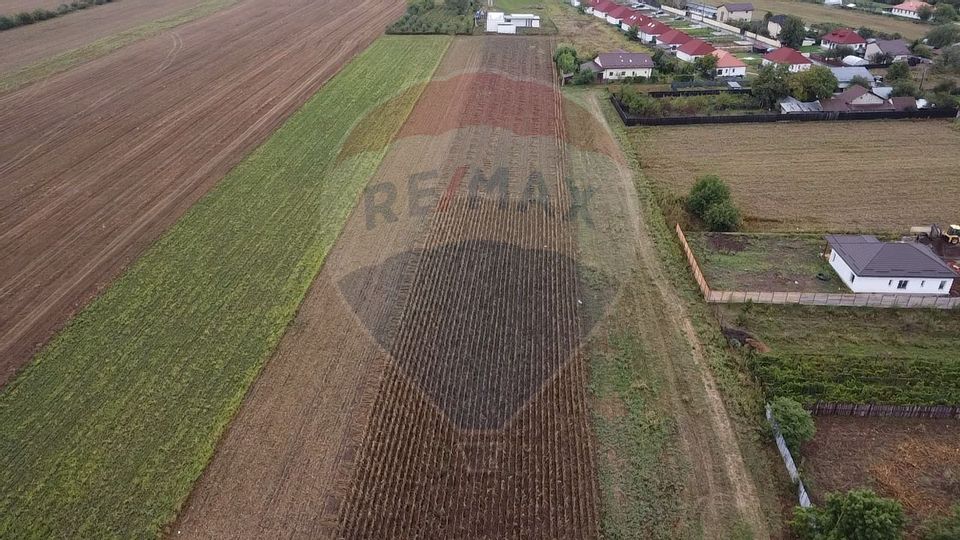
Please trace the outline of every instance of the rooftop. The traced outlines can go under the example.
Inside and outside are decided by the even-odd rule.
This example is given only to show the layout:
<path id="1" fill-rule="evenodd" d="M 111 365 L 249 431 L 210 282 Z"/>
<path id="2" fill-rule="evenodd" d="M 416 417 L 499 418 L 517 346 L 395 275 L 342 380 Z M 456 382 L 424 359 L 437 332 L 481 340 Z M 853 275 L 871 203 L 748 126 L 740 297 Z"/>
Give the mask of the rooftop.
<path id="1" fill-rule="evenodd" d="M 906 42 L 901 39 L 896 39 L 892 40 L 876 40 L 875 44 L 882 52 L 887 53 L 893 56 L 908 56 L 912 54 Z"/>
<path id="2" fill-rule="evenodd" d="M 867 277 L 884 277 L 895 278 L 906 277 L 929 278 L 958 278 L 957 274 L 927 246 L 920 243 L 882 242 L 873 236 L 849 235 L 827 235 L 825 238 L 831 247 L 858 276 Z"/>
<path id="3" fill-rule="evenodd" d="M 746 67 L 745 63 L 734 55 L 726 50 L 719 49 L 714 51 L 710 54 L 717 57 L 717 68 L 737 68 Z"/>
<path id="4" fill-rule="evenodd" d="M 677 29 L 671 29 L 660 35 L 659 40 L 667 44 L 674 45 L 678 45 L 683 44 L 693 39 L 691 36 Z"/>
<path id="5" fill-rule="evenodd" d="M 823 36 L 822 41 L 844 45 L 855 45 L 865 43 L 865 39 L 858 34 L 854 30 L 847 28 L 838 28 Z"/>
<path id="6" fill-rule="evenodd" d="M 602 53 L 593 61 L 599 66 L 604 69 L 644 68 L 654 68 L 654 63 L 649 55 L 642 53 L 633 53 L 621 51 L 606 53 Z"/>
<path id="7" fill-rule="evenodd" d="M 914 12 L 919 11 L 919 9 L 925 6 L 928 7 L 933 7 L 926 2 L 918 0 L 908 0 L 904 2 L 897 5 L 893 6 L 893 9 L 898 9 L 906 11 L 910 11 Z"/>
<path id="8" fill-rule="evenodd" d="M 732 12 L 739 11 L 753 11 L 754 9 L 752 3 L 746 2 L 742 2 L 738 3 L 725 3 L 720 5 L 719 7 L 725 7 L 728 11 Z"/>
<path id="9" fill-rule="evenodd" d="M 702 56 L 710 54 L 716 50 L 712 45 L 702 40 L 696 38 L 692 38 L 681 46 L 678 50 L 690 56 Z"/>
<path id="10" fill-rule="evenodd" d="M 813 63 L 799 52 L 789 47 L 782 47 L 764 55 L 764 59 L 774 63 L 794 65 L 801 64 L 809 64 Z"/>

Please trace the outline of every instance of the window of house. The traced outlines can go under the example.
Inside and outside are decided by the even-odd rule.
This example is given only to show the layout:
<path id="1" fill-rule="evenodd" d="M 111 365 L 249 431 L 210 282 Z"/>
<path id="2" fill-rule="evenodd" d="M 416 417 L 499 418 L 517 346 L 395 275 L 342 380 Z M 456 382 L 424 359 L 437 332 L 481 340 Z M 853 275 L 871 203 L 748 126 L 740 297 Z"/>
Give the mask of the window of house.
<path id="1" fill-rule="evenodd" d="M 851 284 L 852 283 L 854 282 L 856 277 L 855 275 L 851 273 L 850 280 Z"/>
<path id="2" fill-rule="evenodd" d="M 939 290 L 944 290 L 948 281 L 944 280 L 940 282 L 939 286 Z"/>
<path id="3" fill-rule="evenodd" d="M 908 280 L 899 280 L 898 282 L 897 289 L 906 289 L 909 282 Z"/>
<path id="4" fill-rule="evenodd" d="M 888 280 L 888 286 L 892 286 L 892 279 L 890 280 Z"/>
<path id="5" fill-rule="evenodd" d="M 921 283 L 921 287 L 924 287 L 925 285 L 925 280 L 922 280 Z"/>

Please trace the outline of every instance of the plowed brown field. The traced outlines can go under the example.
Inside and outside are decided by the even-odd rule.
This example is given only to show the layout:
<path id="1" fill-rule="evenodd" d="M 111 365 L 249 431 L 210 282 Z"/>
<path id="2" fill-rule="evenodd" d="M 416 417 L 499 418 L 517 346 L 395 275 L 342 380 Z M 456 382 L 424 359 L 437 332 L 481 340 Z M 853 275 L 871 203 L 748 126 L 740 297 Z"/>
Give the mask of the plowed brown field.
<path id="1" fill-rule="evenodd" d="M 168 35 L 148 39 L 54 77 L 0 97 L 0 273 L 0 384 L 6 381 L 50 335 L 174 221 L 350 58 L 375 38 L 403 9 L 403 1 L 337 0 L 321 3 L 305 0 L 264 3 L 249 2 L 178 28 L 174 44 Z"/>
<path id="2" fill-rule="evenodd" d="M 564 173 L 567 151 L 589 152 L 610 161 L 592 140 L 567 135 L 563 101 L 554 84 L 549 38 L 480 38 L 455 41 L 380 166 L 274 358 L 266 366 L 171 533 L 180 537 L 274 536 L 367 538 L 596 537 L 599 533 L 598 499 L 581 343 L 610 301 L 580 285 L 589 270 L 578 261 L 578 227 L 586 221 L 584 191 Z"/>
<path id="3" fill-rule="evenodd" d="M 7 31 L 0 32 L 0 50 L 10 51 L 0 56 L 0 74 L 18 69 L 37 61 L 90 43 L 96 40 L 181 11 L 201 3 L 205 0 L 118 0 L 112 3 L 93 7 L 57 18 Z M 0 3 L 0 15 L 12 14 L 21 11 L 31 11 L 38 7 L 53 9 L 61 2 L 46 0 L 14 0 Z"/>

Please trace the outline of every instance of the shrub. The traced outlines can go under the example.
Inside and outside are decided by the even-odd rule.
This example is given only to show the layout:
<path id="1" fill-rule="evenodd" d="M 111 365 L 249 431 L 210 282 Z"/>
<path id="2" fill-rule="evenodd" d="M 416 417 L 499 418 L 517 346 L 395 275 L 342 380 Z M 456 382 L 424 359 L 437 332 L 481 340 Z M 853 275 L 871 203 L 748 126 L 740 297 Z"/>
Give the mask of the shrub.
<path id="1" fill-rule="evenodd" d="M 926 40 L 927 44 L 933 47 L 938 48 L 944 47 L 960 41 L 960 26 L 953 24 L 945 24 L 934 27 L 927 35 Z M 919 54 L 915 50 L 915 54 Z"/>
<path id="2" fill-rule="evenodd" d="M 0 16 L 0 31 L 9 29 L 18 26 L 14 19 L 7 16 Z"/>
<path id="3" fill-rule="evenodd" d="M 900 61 L 891 63 L 888 69 L 886 75 L 887 80 L 892 81 L 902 79 L 909 79 L 911 75 L 909 67 L 906 62 Z"/>
<path id="4" fill-rule="evenodd" d="M 953 508 L 951 514 L 946 517 L 933 520 L 924 524 L 919 531 L 919 535 L 922 540 L 955 540 L 960 538 L 960 504 L 956 504 Z"/>
<path id="5" fill-rule="evenodd" d="M 26 12 L 22 12 L 17 14 L 15 19 L 18 25 L 20 26 L 32 24 L 36 21 L 35 20 L 33 14 Z"/>
<path id="6" fill-rule="evenodd" d="M 576 73 L 572 79 L 572 84 L 579 85 L 583 85 L 593 83 L 596 79 L 596 74 L 589 70 L 583 70 Z"/>
<path id="7" fill-rule="evenodd" d="M 36 8 L 32 13 L 33 18 L 37 21 L 42 21 L 50 19 L 56 17 L 56 13 L 43 8 Z"/>
<path id="8" fill-rule="evenodd" d="M 812 439 L 815 434 L 815 425 L 811 415 L 799 402 L 787 397 L 780 397 L 773 400 L 771 407 L 773 416 L 780 428 L 781 433 L 791 453 L 798 453 L 802 444 Z"/>
<path id="9" fill-rule="evenodd" d="M 896 540 L 901 538 L 906 521 L 902 507 L 897 501 L 880 497 L 870 490 L 853 490 L 845 494 L 834 493 L 827 496 L 826 504 L 822 507 L 796 508 L 790 526 L 800 540 Z"/>
<path id="10" fill-rule="evenodd" d="M 718 177 L 714 175 L 706 175 L 697 179 L 687 198 L 686 204 L 689 211 L 702 218 L 710 207 L 718 203 L 730 200 L 730 191 L 728 186 Z"/>
<path id="11" fill-rule="evenodd" d="M 739 211 L 730 200 L 726 200 L 711 206 L 702 218 L 711 232 L 729 232 L 737 230 L 740 224 L 741 218 Z"/>

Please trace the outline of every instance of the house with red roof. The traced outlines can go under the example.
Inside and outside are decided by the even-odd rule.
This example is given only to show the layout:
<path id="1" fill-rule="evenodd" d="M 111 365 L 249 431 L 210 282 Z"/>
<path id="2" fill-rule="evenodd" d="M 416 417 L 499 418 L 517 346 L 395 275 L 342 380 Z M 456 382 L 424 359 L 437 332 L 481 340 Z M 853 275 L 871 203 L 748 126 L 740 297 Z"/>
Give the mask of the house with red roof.
<path id="1" fill-rule="evenodd" d="M 632 11 L 629 15 L 622 19 L 620 25 L 622 30 L 629 33 L 634 27 L 638 27 L 649 19 L 649 18 L 637 11 Z"/>
<path id="2" fill-rule="evenodd" d="M 918 0 L 907 0 L 891 8 L 891 14 L 898 16 L 919 20 L 920 18 L 919 12 L 923 8 L 928 8 L 933 9 L 933 6 L 925 2 Z"/>
<path id="3" fill-rule="evenodd" d="M 611 9 L 606 15 L 606 21 L 610 24 L 619 26 L 623 18 L 627 17 L 633 10 L 626 6 L 620 5 Z"/>
<path id="4" fill-rule="evenodd" d="M 808 70 L 813 66 L 812 61 L 794 49 L 787 47 L 782 47 L 764 55 L 762 61 L 763 66 L 774 64 L 787 66 L 790 72 L 796 72 Z"/>
<path id="5" fill-rule="evenodd" d="M 693 38 L 682 44 L 677 50 L 676 57 L 684 62 L 693 62 L 698 58 L 710 55 L 716 50 L 712 45 L 702 40 Z"/>
<path id="6" fill-rule="evenodd" d="M 659 37 L 673 29 L 668 26 L 652 18 L 648 18 L 638 26 L 638 38 L 645 43 L 656 43 Z"/>
<path id="7" fill-rule="evenodd" d="M 827 99 L 821 100 L 821 106 L 823 111 L 840 111 L 844 112 L 863 111 L 894 111 L 913 110 L 917 108 L 916 99 L 910 96 L 886 98 L 860 85 L 851 85 L 842 92 Z"/>
<path id="8" fill-rule="evenodd" d="M 716 76 L 721 77 L 745 77 L 747 65 L 744 62 L 728 51 L 720 49 L 716 49 L 711 54 L 717 58 Z"/>
<path id="9" fill-rule="evenodd" d="M 607 13 L 615 8 L 619 7 L 619 5 L 610 0 L 589 0 L 587 5 L 586 12 L 592 14 L 597 17 L 605 20 Z"/>
<path id="10" fill-rule="evenodd" d="M 691 36 L 677 29 L 670 29 L 656 38 L 656 45 L 673 50 L 675 50 L 685 43 L 693 39 Z"/>
<path id="11" fill-rule="evenodd" d="M 839 47 L 848 46 L 857 51 L 863 51 L 866 46 L 866 40 L 850 28 L 837 28 L 825 35 L 821 39 L 821 47 L 826 50 L 834 49 Z"/>

